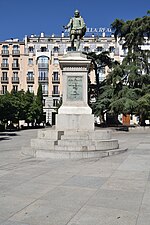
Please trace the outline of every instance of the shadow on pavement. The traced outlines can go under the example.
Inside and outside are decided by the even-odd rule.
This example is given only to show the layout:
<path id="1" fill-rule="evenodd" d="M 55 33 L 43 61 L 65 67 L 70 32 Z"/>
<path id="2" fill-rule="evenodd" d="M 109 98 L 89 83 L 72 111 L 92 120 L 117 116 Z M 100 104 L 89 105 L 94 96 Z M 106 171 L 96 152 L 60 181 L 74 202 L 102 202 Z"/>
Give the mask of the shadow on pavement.
<path id="1" fill-rule="evenodd" d="M 15 133 L 11 133 L 7 132 L 9 133 L 0 133 L 0 136 L 21 136 Z"/>
<path id="2" fill-rule="evenodd" d="M 7 140 L 11 140 L 11 138 L 7 137 L 0 137 L 0 141 Z"/>

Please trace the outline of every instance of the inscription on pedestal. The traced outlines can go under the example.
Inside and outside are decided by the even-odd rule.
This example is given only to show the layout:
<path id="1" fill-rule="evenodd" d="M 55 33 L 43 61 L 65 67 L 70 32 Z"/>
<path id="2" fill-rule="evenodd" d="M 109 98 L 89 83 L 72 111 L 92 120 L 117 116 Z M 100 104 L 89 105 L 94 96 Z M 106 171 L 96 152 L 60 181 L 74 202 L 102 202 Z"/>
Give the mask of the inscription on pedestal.
<path id="1" fill-rule="evenodd" d="M 83 100 L 83 77 L 81 76 L 68 76 L 67 79 L 67 100 L 72 101 L 79 101 Z"/>

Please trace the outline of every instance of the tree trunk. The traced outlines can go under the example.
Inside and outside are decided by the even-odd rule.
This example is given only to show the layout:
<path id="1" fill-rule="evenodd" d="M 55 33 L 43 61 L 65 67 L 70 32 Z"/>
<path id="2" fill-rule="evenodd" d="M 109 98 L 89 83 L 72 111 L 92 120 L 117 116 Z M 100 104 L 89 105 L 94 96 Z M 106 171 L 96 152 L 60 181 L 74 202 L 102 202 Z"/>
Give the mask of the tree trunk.
<path id="1" fill-rule="evenodd" d="M 146 125 L 145 120 L 145 116 L 146 115 L 142 114 L 141 113 L 139 122 L 140 126 L 145 126 Z"/>

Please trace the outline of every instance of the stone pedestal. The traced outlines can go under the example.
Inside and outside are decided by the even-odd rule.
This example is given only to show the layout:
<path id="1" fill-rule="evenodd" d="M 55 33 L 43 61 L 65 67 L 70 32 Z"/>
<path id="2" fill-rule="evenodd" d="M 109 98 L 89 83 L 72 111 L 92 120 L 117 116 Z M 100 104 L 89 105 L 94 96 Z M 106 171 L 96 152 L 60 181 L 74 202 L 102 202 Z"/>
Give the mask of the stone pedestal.
<path id="1" fill-rule="evenodd" d="M 79 52 L 71 52 L 64 56 L 62 60 L 60 60 L 60 64 L 62 69 L 63 77 L 63 103 L 58 112 L 57 118 L 56 121 L 56 129 L 61 130 L 61 129 L 66 130 L 94 130 L 94 116 L 92 115 L 92 111 L 90 107 L 88 106 L 87 101 L 87 95 L 88 75 L 87 77 L 89 67 L 91 62 L 90 60 L 87 60 L 87 57 Z"/>
<path id="2" fill-rule="evenodd" d="M 91 61 L 87 59 L 86 55 L 79 52 L 70 52 L 65 55 L 60 61 L 60 65 L 62 70 L 63 83 L 63 105 L 59 108 L 57 117 L 56 118 L 56 127 L 50 129 L 40 130 L 38 133 L 38 139 L 31 139 L 31 148 L 25 150 L 36 157 L 57 158 L 89 158 L 106 156 L 119 153 L 126 149 L 119 149 L 118 141 L 111 139 L 111 130 L 94 130 L 94 116 L 90 107 L 88 106 L 87 101 L 88 94 L 87 90 L 88 80 L 88 71 Z"/>

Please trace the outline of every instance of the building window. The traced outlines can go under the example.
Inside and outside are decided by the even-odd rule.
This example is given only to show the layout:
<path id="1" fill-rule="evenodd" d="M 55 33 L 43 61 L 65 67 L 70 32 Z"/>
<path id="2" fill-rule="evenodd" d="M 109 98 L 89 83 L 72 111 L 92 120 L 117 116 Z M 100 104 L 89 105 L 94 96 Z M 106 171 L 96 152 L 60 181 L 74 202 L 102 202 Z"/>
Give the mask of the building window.
<path id="1" fill-rule="evenodd" d="M 3 45 L 2 48 L 5 52 L 6 51 L 8 50 L 8 45 Z"/>
<path id="2" fill-rule="evenodd" d="M 2 62 L 4 66 L 8 65 L 8 59 L 4 58 L 2 61 Z"/>
<path id="3" fill-rule="evenodd" d="M 44 99 L 42 100 L 43 106 L 45 106 L 46 100 Z"/>
<path id="4" fill-rule="evenodd" d="M 71 51 L 72 49 L 73 48 L 69 47 L 68 46 L 67 51 Z"/>
<path id="5" fill-rule="evenodd" d="M 46 84 L 42 84 L 42 93 L 48 95 L 48 85 Z"/>
<path id="6" fill-rule="evenodd" d="M 105 71 L 105 67 L 100 67 L 102 68 L 98 68 L 99 78 L 100 83 L 101 82 L 106 78 Z"/>
<path id="7" fill-rule="evenodd" d="M 53 106 L 55 107 L 59 106 L 58 105 L 59 100 L 57 99 L 53 99 Z"/>
<path id="8" fill-rule="evenodd" d="M 67 51 L 73 51 L 71 50 L 76 51 L 76 47 L 75 46 L 72 50 L 72 47 L 68 46 L 67 49 Z"/>
<path id="9" fill-rule="evenodd" d="M 6 85 L 2 85 L 2 94 L 5 94 L 7 91 L 7 86 Z"/>
<path id="10" fill-rule="evenodd" d="M 33 93 L 33 85 L 28 85 L 28 91 L 31 93 Z"/>
<path id="11" fill-rule="evenodd" d="M 48 70 L 49 66 L 49 61 L 48 57 L 41 56 L 43 57 L 39 57 L 38 60 L 38 67 L 39 69 L 43 68 Z"/>
<path id="12" fill-rule="evenodd" d="M 2 48 L 2 54 L 9 54 L 8 45 L 3 45 Z"/>
<path id="13" fill-rule="evenodd" d="M 59 51 L 59 49 L 56 45 L 53 49 L 54 54 L 55 53 Z"/>
<path id="14" fill-rule="evenodd" d="M 48 80 L 48 71 L 46 70 L 39 70 L 39 80 L 44 80 L 42 81 L 47 80 Z"/>
<path id="15" fill-rule="evenodd" d="M 2 80 L 7 80 L 8 79 L 7 72 L 2 72 Z"/>
<path id="16" fill-rule="evenodd" d="M 18 91 L 18 85 L 13 85 L 13 91 L 16 92 Z"/>
<path id="17" fill-rule="evenodd" d="M 96 50 L 98 52 L 102 52 L 103 48 L 101 47 L 97 47 Z"/>
<path id="18" fill-rule="evenodd" d="M 29 53 L 34 53 L 34 48 L 30 46 L 28 49 Z"/>
<path id="19" fill-rule="evenodd" d="M 13 47 L 12 54 L 15 55 L 20 55 L 19 45 L 13 45 Z"/>
<path id="20" fill-rule="evenodd" d="M 17 45 L 13 45 L 13 50 L 19 50 L 19 46 Z"/>
<path id="21" fill-rule="evenodd" d="M 13 72 L 13 74 L 12 81 L 15 82 L 19 82 L 18 72 Z"/>
<path id="22" fill-rule="evenodd" d="M 47 48 L 45 47 L 41 47 L 41 52 L 46 52 L 47 50 Z"/>
<path id="23" fill-rule="evenodd" d="M 13 72 L 13 76 L 14 78 L 18 78 L 18 72 Z"/>
<path id="24" fill-rule="evenodd" d="M 59 94 L 58 85 L 54 85 L 53 88 L 53 94 Z"/>
<path id="25" fill-rule="evenodd" d="M 39 63 L 46 63 L 47 65 L 48 61 L 48 57 L 42 56 L 44 57 L 39 57 L 38 62 Z"/>
<path id="26" fill-rule="evenodd" d="M 59 63 L 59 62 L 58 58 L 54 58 L 54 65 L 58 65 Z"/>
<path id="27" fill-rule="evenodd" d="M 19 60 L 17 59 L 13 59 L 13 66 L 14 68 L 18 68 L 19 66 Z"/>
<path id="28" fill-rule="evenodd" d="M 84 49 L 85 52 L 89 52 L 89 47 L 87 46 L 85 46 Z"/>
<path id="29" fill-rule="evenodd" d="M 109 49 L 110 53 L 114 53 L 115 51 L 115 47 L 114 46 L 110 46 Z"/>
<path id="30" fill-rule="evenodd" d="M 53 79 L 54 81 L 58 81 L 58 75 L 59 77 L 58 72 L 53 72 Z"/>
<path id="31" fill-rule="evenodd" d="M 33 72 L 31 71 L 30 70 L 27 74 L 28 81 L 29 80 L 33 80 L 34 76 Z"/>
<path id="32" fill-rule="evenodd" d="M 33 58 L 29 58 L 28 61 L 28 65 L 33 65 Z"/>

